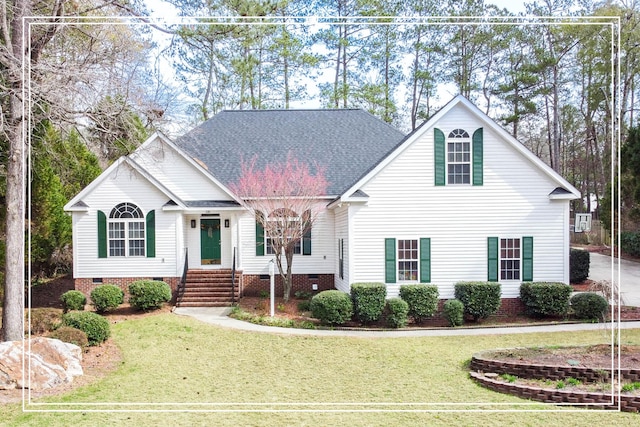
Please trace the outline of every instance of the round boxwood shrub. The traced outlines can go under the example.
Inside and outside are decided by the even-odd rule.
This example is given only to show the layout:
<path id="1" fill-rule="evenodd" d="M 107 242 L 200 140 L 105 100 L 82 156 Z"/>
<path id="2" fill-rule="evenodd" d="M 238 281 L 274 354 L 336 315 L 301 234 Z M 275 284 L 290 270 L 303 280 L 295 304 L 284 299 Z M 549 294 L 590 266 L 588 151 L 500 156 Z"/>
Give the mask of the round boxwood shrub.
<path id="1" fill-rule="evenodd" d="M 82 292 L 75 290 L 70 290 L 62 294 L 60 298 L 63 304 L 63 309 L 65 313 L 69 311 L 76 310 L 83 310 L 87 300 L 85 296 Z"/>
<path id="2" fill-rule="evenodd" d="M 386 301 L 385 318 L 388 325 L 393 328 L 400 328 L 406 326 L 408 322 L 409 304 L 401 298 L 397 297 L 398 298 L 392 298 Z"/>
<path id="3" fill-rule="evenodd" d="M 343 324 L 351 319 L 353 312 L 353 305 L 350 295 L 344 292 L 337 290 L 327 290 L 319 293 L 312 298 L 311 303 L 311 307 L 312 316 L 320 320 L 324 324 Z"/>
<path id="4" fill-rule="evenodd" d="M 92 312 L 75 311 L 64 314 L 62 318 L 63 324 L 65 326 L 73 327 L 82 331 L 87 335 L 89 345 L 96 345 L 105 341 L 110 335 L 110 326 L 108 320 L 99 314 Z"/>
<path id="5" fill-rule="evenodd" d="M 464 306 L 464 312 L 476 321 L 486 318 L 493 314 L 499 309 L 501 302 L 501 295 L 500 284 L 495 282 L 459 282 L 455 284 L 455 298 L 461 301 Z"/>
<path id="6" fill-rule="evenodd" d="M 407 302 L 409 306 L 409 314 L 413 319 L 415 323 L 421 323 L 429 317 L 431 317 L 436 313 L 438 304 L 438 297 L 439 295 L 437 286 L 424 284 L 412 284 L 410 285 L 404 285 L 400 286 L 399 294 L 400 298 Z"/>
<path id="7" fill-rule="evenodd" d="M 76 328 L 68 326 L 62 326 L 54 331 L 48 336 L 51 338 L 58 339 L 64 342 L 74 344 L 82 348 L 88 346 L 88 338 L 85 332 Z"/>
<path id="8" fill-rule="evenodd" d="M 569 285 L 557 282 L 523 282 L 520 288 L 520 299 L 526 308 L 527 314 L 535 317 L 554 316 L 562 316 L 566 314 L 569 308 L 569 301 L 573 288 Z"/>
<path id="9" fill-rule="evenodd" d="M 576 293 L 571 299 L 571 306 L 573 309 L 576 317 L 580 319 L 595 320 L 603 319 L 608 308 L 608 303 L 605 298 L 598 294 L 586 292 L 584 293 Z"/>
<path id="10" fill-rule="evenodd" d="M 129 303 L 138 310 L 145 310 L 158 309 L 165 303 L 171 300 L 172 295 L 170 286 L 165 281 L 144 280 L 140 280 L 131 283 L 128 288 L 129 294 Z"/>
<path id="11" fill-rule="evenodd" d="M 124 302 L 124 292 L 117 286 L 110 284 L 103 284 L 105 285 L 100 285 L 93 289 L 90 295 L 92 303 L 98 313 L 104 313 L 114 309 Z"/>
<path id="12" fill-rule="evenodd" d="M 381 318 L 385 307 L 386 291 L 386 285 L 383 283 L 355 283 L 351 285 L 351 295 L 354 313 L 357 319 L 364 324 L 377 321 Z"/>
<path id="13" fill-rule="evenodd" d="M 454 327 L 463 325 L 464 321 L 464 306 L 462 302 L 457 299 L 450 299 L 445 302 L 443 306 L 444 316 L 446 318 L 450 325 Z"/>

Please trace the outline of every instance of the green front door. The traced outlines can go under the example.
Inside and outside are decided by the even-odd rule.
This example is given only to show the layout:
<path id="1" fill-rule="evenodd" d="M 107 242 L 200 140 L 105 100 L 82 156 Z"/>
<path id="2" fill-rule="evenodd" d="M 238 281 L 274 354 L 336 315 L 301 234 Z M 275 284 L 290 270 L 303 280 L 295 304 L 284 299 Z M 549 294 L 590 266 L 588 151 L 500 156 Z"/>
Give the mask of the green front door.
<path id="1" fill-rule="evenodd" d="M 220 219 L 201 219 L 200 223 L 201 233 L 201 265 L 221 264 L 220 230 Z"/>

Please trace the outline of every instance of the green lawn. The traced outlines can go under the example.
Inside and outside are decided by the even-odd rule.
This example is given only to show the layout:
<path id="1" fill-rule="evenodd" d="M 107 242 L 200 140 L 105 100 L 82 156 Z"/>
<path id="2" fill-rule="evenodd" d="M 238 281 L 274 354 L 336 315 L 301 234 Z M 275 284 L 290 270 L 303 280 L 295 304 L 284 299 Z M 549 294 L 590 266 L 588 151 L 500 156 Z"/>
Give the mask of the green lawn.
<path id="1" fill-rule="evenodd" d="M 494 348 L 540 345 L 564 345 L 609 342 L 603 330 L 574 333 L 522 334 L 495 336 L 461 337 L 390 338 L 378 339 L 307 337 L 243 332 L 223 329 L 171 314 L 161 314 L 113 325 L 113 337 L 122 349 L 124 361 L 118 370 L 99 382 L 64 395 L 27 405 L 27 411 L 50 411 L 23 413 L 20 404 L 0 407 L 0 425 L 64 426 L 112 425 L 159 426 L 169 425 L 268 426 L 374 426 L 436 425 L 535 426 L 631 425 L 640 423 L 640 415 L 611 412 L 605 413 L 547 406 L 492 392 L 478 386 L 469 379 L 464 365 L 474 352 Z M 623 330 L 622 343 L 640 344 L 640 330 Z M 442 410 L 438 412 L 408 412 L 412 410 Z M 547 411 L 556 408 L 563 412 Z M 223 409 L 229 412 L 210 412 Z M 77 412 L 52 412 L 61 410 Z"/>

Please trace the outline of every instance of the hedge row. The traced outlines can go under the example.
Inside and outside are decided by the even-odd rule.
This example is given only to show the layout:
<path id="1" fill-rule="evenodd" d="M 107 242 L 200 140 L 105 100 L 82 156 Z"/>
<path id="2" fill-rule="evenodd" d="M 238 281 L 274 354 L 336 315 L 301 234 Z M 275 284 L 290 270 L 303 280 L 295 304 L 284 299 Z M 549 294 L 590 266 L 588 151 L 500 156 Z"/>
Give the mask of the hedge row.
<path id="1" fill-rule="evenodd" d="M 165 303 L 171 300 L 172 295 L 170 286 L 165 281 L 142 280 L 132 282 L 128 287 L 129 295 L 129 303 L 135 308 L 139 310 L 147 310 L 160 308 Z M 101 313 L 105 313 L 114 309 L 124 302 L 124 293 L 118 286 L 110 284 L 104 284 L 93 289 L 90 295 L 91 300 L 96 312 Z M 76 290 L 70 290 L 61 295 L 61 299 L 63 306 L 64 312 L 83 310 L 87 302 L 85 295 L 81 292 Z"/>

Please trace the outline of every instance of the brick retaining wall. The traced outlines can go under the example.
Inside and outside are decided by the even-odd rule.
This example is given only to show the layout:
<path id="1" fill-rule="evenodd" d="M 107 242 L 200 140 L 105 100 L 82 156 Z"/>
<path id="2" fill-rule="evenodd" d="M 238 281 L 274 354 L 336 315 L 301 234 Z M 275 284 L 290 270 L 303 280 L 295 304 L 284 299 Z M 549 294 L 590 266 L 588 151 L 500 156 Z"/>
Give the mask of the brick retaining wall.
<path id="1" fill-rule="evenodd" d="M 617 410 L 619 404 L 622 411 L 633 412 L 640 412 L 640 396 L 605 393 L 601 393 L 548 389 L 518 384 L 508 383 L 486 376 L 485 373 L 513 375 L 522 378 L 558 381 L 570 378 L 574 378 L 586 383 L 593 382 L 609 381 L 611 377 L 611 370 L 576 366 L 553 366 L 497 360 L 483 357 L 483 352 L 473 355 L 470 367 L 470 376 L 484 386 L 494 391 L 511 394 L 523 398 L 550 403 L 580 405 L 592 405 L 596 408 L 613 409 Z M 640 369 L 625 368 L 620 370 L 621 381 L 635 382 L 640 381 Z"/>

